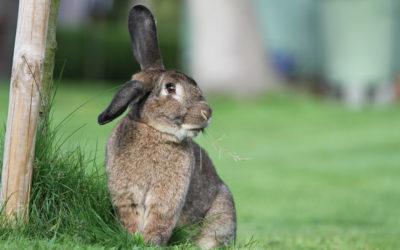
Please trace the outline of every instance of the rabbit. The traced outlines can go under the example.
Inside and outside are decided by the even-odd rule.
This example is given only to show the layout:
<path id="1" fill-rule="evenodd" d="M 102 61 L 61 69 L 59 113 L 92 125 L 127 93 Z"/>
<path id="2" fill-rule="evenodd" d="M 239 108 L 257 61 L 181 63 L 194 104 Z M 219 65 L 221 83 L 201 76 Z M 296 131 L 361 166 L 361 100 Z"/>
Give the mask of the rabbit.
<path id="1" fill-rule="evenodd" d="M 232 195 L 225 183 L 221 180 L 205 150 L 191 139 L 208 126 L 213 112 L 195 81 L 186 75 L 177 71 L 165 69 L 158 44 L 155 19 L 149 9 L 142 5 L 136 5 L 130 10 L 128 24 L 134 55 L 141 67 L 141 71 L 133 75 L 130 81 L 124 84 L 115 95 L 110 104 L 98 117 L 98 124 L 103 125 L 120 116 L 130 106 L 130 111 L 118 123 L 108 139 L 106 151 L 106 171 L 108 178 L 108 186 L 119 221 L 131 233 L 140 232 L 147 243 L 163 246 L 167 245 L 174 228 L 192 223 L 199 223 L 199 231 L 194 238 L 195 244 L 202 248 L 212 248 L 234 244 L 236 237 L 236 212 Z"/>

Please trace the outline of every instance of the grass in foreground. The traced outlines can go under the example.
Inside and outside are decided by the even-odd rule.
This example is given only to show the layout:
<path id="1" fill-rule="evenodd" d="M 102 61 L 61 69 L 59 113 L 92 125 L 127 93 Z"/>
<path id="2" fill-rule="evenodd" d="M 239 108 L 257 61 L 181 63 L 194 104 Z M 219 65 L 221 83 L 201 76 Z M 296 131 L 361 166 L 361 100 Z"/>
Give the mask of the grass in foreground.
<path id="1" fill-rule="evenodd" d="M 357 111 L 351 111 L 336 103 L 301 94 L 284 91 L 267 94 L 251 100 L 239 100 L 218 97 L 208 98 L 214 110 L 213 121 L 206 134 L 197 139 L 208 151 L 220 175 L 232 190 L 236 203 L 238 215 L 238 240 L 240 248 L 297 249 L 399 249 L 398 235 L 400 235 L 400 181 L 400 106 L 396 104 L 383 108 L 368 107 Z M 90 99 L 97 97 L 80 109 L 62 128 L 61 133 L 64 137 L 69 135 L 83 124 L 87 124 L 66 142 L 62 148 L 73 150 L 78 142 L 83 145 L 82 152 L 85 156 L 85 168 L 89 175 L 94 170 L 92 161 L 86 156 L 93 154 L 100 177 L 104 173 L 103 164 L 106 139 L 115 125 L 97 126 L 96 117 L 107 105 L 115 91 L 100 84 L 86 85 L 82 83 L 71 85 L 66 82 L 60 87 L 53 111 L 55 123 L 61 120 L 76 107 Z M 56 238 L 54 243 L 61 248 L 78 247 L 107 248 L 110 244 L 94 238 L 76 240 L 73 234 L 65 233 L 65 237 Z M 0 237 L 0 244 L 27 246 L 41 244 L 44 248 L 53 243 L 48 236 L 37 240 L 35 234 L 22 240 L 7 235 Z M 0 86 L 0 119 L 5 121 L 7 106 L 8 87 Z M 229 152 L 251 160 L 235 162 Z M 215 148 L 215 142 L 221 146 Z"/>

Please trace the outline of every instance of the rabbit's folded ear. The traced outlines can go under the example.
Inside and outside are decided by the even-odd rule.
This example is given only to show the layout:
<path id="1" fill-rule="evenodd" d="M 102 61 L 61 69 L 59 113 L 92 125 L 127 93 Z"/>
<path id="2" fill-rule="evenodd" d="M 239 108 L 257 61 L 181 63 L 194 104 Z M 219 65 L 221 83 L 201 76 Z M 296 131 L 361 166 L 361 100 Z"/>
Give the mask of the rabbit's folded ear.
<path id="1" fill-rule="evenodd" d="M 124 112 L 131 103 L 135 104 L 139 102 L 147 93 L 147 89 L 143 83 L 139 81 L 133 80 L 124 84 L 121 88 L 116 94 L 110 104 L 105 111 L 102 112 L 98 117 L 98 124 L 102 125 L 112 121 Z"/>
<path id="2" fill-rule="evenodd" d="M 152 14 L 149 9 L 142 5 L 136 5 L 130 10 L 129 17 L 128 26 L 131 38 L 134 54 L 141 67 L 142 70 L 152 68 L 164 69 L 164 67 L 158 43 L 155 20 Z"/>

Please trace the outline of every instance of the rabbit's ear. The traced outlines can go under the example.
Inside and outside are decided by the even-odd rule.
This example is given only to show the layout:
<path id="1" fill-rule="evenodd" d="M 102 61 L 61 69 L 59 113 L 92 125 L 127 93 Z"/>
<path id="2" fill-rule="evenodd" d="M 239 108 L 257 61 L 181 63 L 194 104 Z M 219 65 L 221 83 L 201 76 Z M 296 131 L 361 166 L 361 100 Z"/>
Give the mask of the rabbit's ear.
<path id="1" fill-rule="evenodd" d="M 131 38 L 133 49 L 134 54 L 141 67 L 142 70 L 150 68 L 155 68 L 164 69 L 164 67 L 158 43 L 155 20 L 152 14 L 149 9 L 142 5 L 136 5 L 130 10 L 129 17 L 128 26 Z"/>
<path id="2" fill-rule="evenodd" d="M 130 104 L 135 104 L 139 102 L 147 93 L 146 89 L 143 83 L 139 81 L 133 80 L 124 84 L 121 88 L 116 94 L 110 104 L 105 111 L 102 112 L 98 117 L 98 124 L 102 125 L 112 121 L 124 112 Z"/>

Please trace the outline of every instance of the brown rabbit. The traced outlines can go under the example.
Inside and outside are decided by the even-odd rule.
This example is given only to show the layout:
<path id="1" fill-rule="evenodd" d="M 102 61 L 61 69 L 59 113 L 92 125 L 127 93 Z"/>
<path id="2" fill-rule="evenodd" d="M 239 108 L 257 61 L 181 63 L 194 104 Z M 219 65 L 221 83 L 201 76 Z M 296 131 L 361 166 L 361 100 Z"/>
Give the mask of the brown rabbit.
<path id="1" fill-rule="evenodd" d="M 157 39 L 155 20 L 151 12 L 145 6 L 137 5 L 132 8 L 129 14 L 129 28 L 135 57 L 141 66 L 142 71 L 132 76 L 132 80 L 127 82 L 117 93 L 108 107 L 98 118 L 99 125 L 108 123 L 120 115 L 130 106 L 130 111 L 117 125 L 108 140 L 106 158 L 106 168 L 110 192 L 120 220 L 130 233 L 140 232 L 148 243 L 163 245 L 167 244 L 175 227 L 200 222 L 201 231 L 195 236 L 195 243 L 202 248 L 210 248 L 222 245 L 227 246 L 236 239 L 236 217 L 233 198 L 228 188 L 220 178 L 206 152 L 197 144 L 191 140 L 210 123 L 212 111 L 195 81 L 182 73 L 164 69 Z"/>

